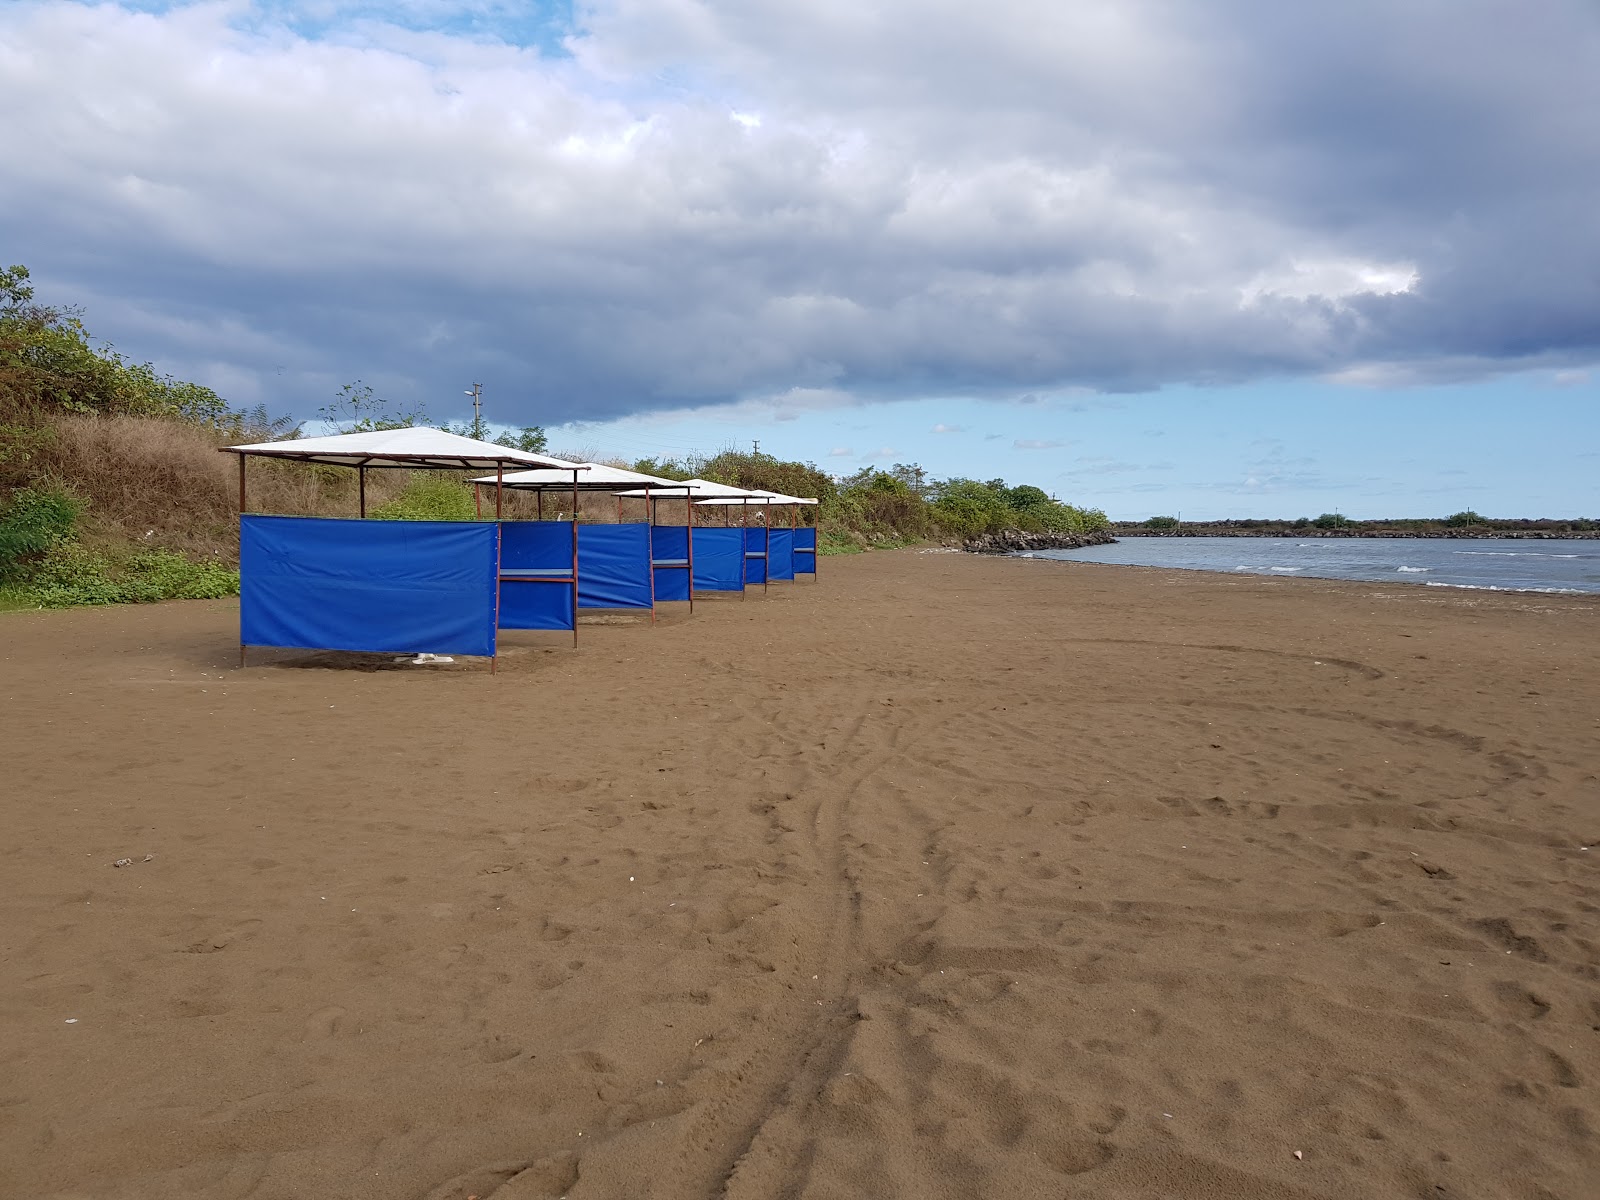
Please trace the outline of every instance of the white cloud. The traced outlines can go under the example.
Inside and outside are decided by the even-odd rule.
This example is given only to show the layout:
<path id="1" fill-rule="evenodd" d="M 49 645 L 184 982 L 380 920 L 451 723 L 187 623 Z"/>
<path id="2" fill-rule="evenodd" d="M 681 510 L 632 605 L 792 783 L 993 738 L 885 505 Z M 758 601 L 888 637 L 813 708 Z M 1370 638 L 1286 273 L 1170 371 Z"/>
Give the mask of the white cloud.
<path id="1" fill-rule="evenodd" d="M 931 432 L 937 434 L 958 433 L 965 432 L 965 426 L 937 423 L 932 427 Z"/>
<path id="2" fill-rule="evenodd" d="M 929 392 L 998 398 L 1308 374 L 1354 382 L 1479 377 L 1520 363 L 1578 372 L 1600 357 L 1600 283 L 1569 266 L 1600 254 L 1592 203 L 1600 171 L 1587 116 L 1600 104 L 1596 27 L 1587 0 L 1550 0 L 1538 20 L 1509 27 L 1489 9 L 1374 4 L 1286 8 L 1269 22 L 1245 0 L 997 0 L 979 9 L 945 0 L 883 0 L 880 4 L 591 0 L 560 55 L 508 43 L 528 10 L 511 4 L 203 3 L 150 12 L 38 0 L 0 6 L 0 237 L 23 248 L 45 293 L 91 301 L 90 328 L 145 340 L 139 349 L 297 408 L 349 377 L 384 378 L 397 398 L 455 395 L 458 378 L 480 378 L 519 406 L 507 419 L 560 422 L 817 391 L 850 402 Z"/>
<path id="3" fill-rule="evenodd" d="M 1045 439 L 1015 439 L 1013 445 L 1015 449 L 1024 450 L 1046 450 L 1060 448 L 1068 444 L 1064 441 Z"/>

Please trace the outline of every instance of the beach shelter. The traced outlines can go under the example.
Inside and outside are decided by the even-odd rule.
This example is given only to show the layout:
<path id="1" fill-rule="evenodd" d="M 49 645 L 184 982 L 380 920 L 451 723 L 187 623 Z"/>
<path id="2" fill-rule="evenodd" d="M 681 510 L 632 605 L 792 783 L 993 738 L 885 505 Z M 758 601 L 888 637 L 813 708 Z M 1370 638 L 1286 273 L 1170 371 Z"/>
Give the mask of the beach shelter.
<path id="1" fill-rule="evenodd" d="M 693 515 L 699 502 L 705 500 L 729 501 L 742 506 L 759 502 L 766 494 L 702 479 L 690 479 L 677 485 L 695 502 L 687 505 L 689 512 L 686 540 L 693 562 L 689 575 L 691 591 L 735 591 L 743 594 L 749 582 L 762 582 L 765 578 L 765 539 L 760 530 L 749 530 L 747 518 L 739 528 L 699 526 Z M 619 491 L 618 496 L 642 496 L 642 490 Z"/>
<path id="2" fill-rule="evenodd" d="M 412 427 L 225 447 L 239 461 L 241 666 L 249 645 L 356 651 L 484 655 L 495 665 L 501 550 L 500 523 L 376 521 L 256 515 L 248 512 L 247 463 L 251 456 L 356 468 L 361 519 L 366 517 L 365 476 L 368 469 L 494 469 L 498 480 L 510 469 L 557 468 L 581 476 L 584 466 L 434 429 Z"/>
<path id="3" fill-rule="evenodd" d="M 734 506 L 741 507 L 748 565 L 747 583 L 761 582 L 765 588 L 769 581 L 793 580 L 797 572 L 815 574 L 815 526 L 798 527 L 796 514 L 801 506 L 815 506 L 818 501 L 763 491 L 749 491 L 743 497 L 719 496 L 696 501 L 696 507 L 729 509 Z M 774 523 L 771 510 L 788 508 L 790 516 L 787 523 Z M 761 525 L 752 527 L 748 521 L 751 507 L 760 509 Z"/>
<path id="4" fill-rule="evenodd" d="M 618 524 L 578 524 L 579 491 L 611 491 L 631 487 L 644 494 L 648 505 L 659 494 L 688 495 L 682 483 L 604 464 L 586 463 L 560 468 L 536 469 L 474 480 L 475 493 L 492 484 L 511 490 L 536 493 L 539 517 L 537 521 L 506 521 L 504 529 L 505 556 L 502 573 L 501 624 L 503 628 L 569 628 L 569 621 L 576 640 L 576 610 L 580 608 L 648 608 L 654 621 L 656 599 L 691 599 L 691 594 L 657 596 L 656 579 L 660 571 L 676 570 L 686 574 L 692 568 L 686 553 L 681 561 L 656 561 L 653 522 L 623 523 L 622 498 L 617 498 Z M 571 522 L 544 521 L 543 512 L 545 492 L 571 496 Z M 574 598 L 564 611 L 555 601 L 549 588 L 529 589 L 517 586 L 524 583 L 555 583 L 564 585 L 563 594 Z M 573 466 L 582 467 L 581 477 L 571 472 Z"/>

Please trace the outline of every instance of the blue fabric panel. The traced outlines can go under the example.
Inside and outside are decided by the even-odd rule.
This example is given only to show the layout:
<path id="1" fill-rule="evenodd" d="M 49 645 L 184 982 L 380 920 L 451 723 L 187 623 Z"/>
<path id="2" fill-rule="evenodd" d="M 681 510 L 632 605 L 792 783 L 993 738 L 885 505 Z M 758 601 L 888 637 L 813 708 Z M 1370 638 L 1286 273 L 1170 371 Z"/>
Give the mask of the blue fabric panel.
<path id="1" fill-rule="evenodd" d="M 495 654 L 494 601 L 496 530 L 493 523 L 349 520 L 247 515 L 240 517 L 241 643 L 248 645 L 379 652 L 490 655 Z"/>
<path id="2" fill-rule="evenodd" d="M 663 561 L 687 563 L 689 530 L 686 526 L 650 526 L 652 560 L 658 563 Z M 655 596 L 658 601 L 686 601 L 690 599 L 690 585 L 689 572 L 686 566 L 656 567 L 654 571 Z"/>
<path id="3" fill-rule="evenodd" d="M 768 553 L 769 578 L 773 580 L 793 580 L 795 574 L 793 548 L 795 531 L 790 528 L 775 528 L 770 531 L 770 543 Z"/>
<path id="4" fill-rule="evenodd" d="M 579 526 L 579 608 L 652 608 L 650 525 L 641 523 Z"/>
<path id="5" fill-rule="evenodd" d="M 571 584 L 546 581 L 510 580 L 500 581 L 500 628 L 538 630 L 572 630 L 574 625 Z"/>
<path id="6" fill-rule="evenodd" d="M 698 591 L 741 591 L 744 585 L 743 530 L 731 528 L 696 528 L 693 532 L 693 588 Z"/>
<path id="7" fill-rule="evenodd" d="M 509 569 L 562 569 L 570 574 L 573 560 L 572 526 L 570 522 L 546 521 L 508 521 L 502 523 L 503 537 L 501 552 L 501 567 Z"/>
<path id="8" fill-rule="evenodd" d="M 796 574 L 807 573 L 816 574 L 816 527 L 797 527 L 793 532 L 793 548 L 794 570 Z"/>
<path id="9" fill-rule="evenodd" d="M 542 521 L 510 521 L 502 523 L 501 567 L 503 572 L 528 571 L 547 571 L 570 577 L 572 567 L 572 526 L 570 522 Z M 573 584 L 564 582 L 518 580 L 514 578 L 500 581 L 500 627 L 509 629 L 570 630 L 574 628 Z"/>
<path id="10" fill-rule="evenodd" d="M 767 549 L 767 531 L 764 527 L 744 528 L 746 553 L 745 574 L 745 585 L 754 585 L 763 584 L 767 578 L 767 562 L 765 557 Z"/>

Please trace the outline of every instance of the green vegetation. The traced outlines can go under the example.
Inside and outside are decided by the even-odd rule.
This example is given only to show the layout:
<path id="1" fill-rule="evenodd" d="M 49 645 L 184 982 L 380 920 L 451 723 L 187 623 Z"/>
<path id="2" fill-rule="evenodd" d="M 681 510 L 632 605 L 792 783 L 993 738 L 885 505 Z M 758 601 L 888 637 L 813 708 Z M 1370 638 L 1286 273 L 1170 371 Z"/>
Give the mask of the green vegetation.
<path id="1" fill-rule="evenodd" d="M 92 548 L 78 538 L 77 522 L 85 507 L 83 500 L 56 488 L 26 488 L 17 490 L 0 513 L 0 608 L 49 608 L 190 598 L 215 598 L 238 594 L 238 572 L 219 562 L 197 562 L 162 549 Z"/>
<path id="2" fill-rule="evenodd" d="M 459 478 L 439 472 L 415 472 L 409 479 L 398 497 L 370 512 L 369 516 L 378 519 L 424 521 L 470 521 L 478 518 L 470 484 Z"/>
<path id="3" fill-rule="evenodd" d="M 887 469 L 868 467 L 837 481 L 813 464 L 783 461 L 766 454 L 727 450 L 713 456 L 676 460 L 642 459 L 630 465 L 636 470 L 676 480 L 698 477 L 737 486 L 819 499 L 820 552 L 845 553 L 868 548 L 891 548 L 930 540 L 965 541 L 984 534 L 1019 529 L 1031 532 L 1089 532 L 1110 528 L 1105 513 L 1057 502 L 1040 488 L 1026 484 L 1008 487 L 1004 480 L 932 479 L 918 464 L 895 464 Z"/>
<path id="4" fill-rule="evenodd" d="M 1144 528 L 1160 531 L 1168 531 L 1177 529 L 1180 524 L 1178 518 L 1171 516 L 1154 516 L 1143 522 Z"/>
<path id="5" fill-rule="evenodd" d="M 226 402 L 210 389 L 158 373 L 152 364 L 130 362 L 109 345 L 93 348 L 79 309 L 38 305 L 26 266 L 0 267 L 0 398 L 5 402 L 0 417 L 14 425 L 19 415 L 40 410 L 165 417 L 204 421 L 226 421 L 231 415 Z"/>

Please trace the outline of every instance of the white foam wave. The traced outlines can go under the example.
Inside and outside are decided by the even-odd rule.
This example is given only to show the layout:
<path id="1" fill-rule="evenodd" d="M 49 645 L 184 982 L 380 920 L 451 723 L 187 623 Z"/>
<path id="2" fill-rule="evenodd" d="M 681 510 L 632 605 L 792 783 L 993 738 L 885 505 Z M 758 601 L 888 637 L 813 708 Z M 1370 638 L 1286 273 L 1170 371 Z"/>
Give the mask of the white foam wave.
<path id="1" fill-rule="evenodd" d="M 1397 572 L 1402 573 L 1427 573 L 1431 571 L 1431 568 L 1402 565 L 1397 568 Z"/>
<path id="2" fill-rule="evenodd" d="M 1519 557 L 1544 557 L 1566 559 L 1577 559 L 1585 556 L 1577 554 L 1567 554 L 1539 551 L 1453 551 L 1456 555 L 1471 556 Z"/>
<path id="3" fill-rule="evenodd" d="M 1509 587 L 1496 585 L 1448 583 L 1437 581 L 1424 581 L 1425 586 L 1471 590 L 1484 590 L 1502 592 L 1527 592 L 1568 595 L 1588 595 L 1583 589 L 1553 587 Z"/>

